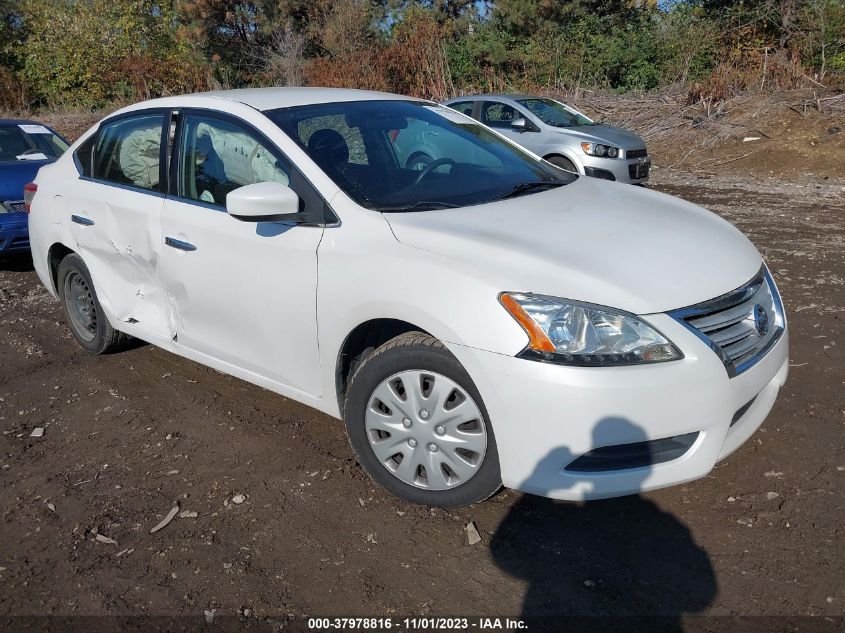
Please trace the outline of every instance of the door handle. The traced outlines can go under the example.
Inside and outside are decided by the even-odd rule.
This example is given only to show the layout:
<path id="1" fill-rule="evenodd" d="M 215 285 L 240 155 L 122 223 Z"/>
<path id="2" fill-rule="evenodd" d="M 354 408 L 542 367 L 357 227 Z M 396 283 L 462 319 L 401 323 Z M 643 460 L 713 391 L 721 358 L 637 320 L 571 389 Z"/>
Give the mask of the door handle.
<path id="1" fill-rule="evenodd" d="M 165 243 L 166 245 L 176 249 L 190 252 L 198 250 L 196 246 L 187 242 L 171 237 L 165 237 Z"/>
<path id="2" fill-rule="evenodd" d="M 72 222 L 79 224 L 83 226 L 91 226 L 95 224 L 95 222 L 88 218 L 74 214 L 71 217 Z"/>

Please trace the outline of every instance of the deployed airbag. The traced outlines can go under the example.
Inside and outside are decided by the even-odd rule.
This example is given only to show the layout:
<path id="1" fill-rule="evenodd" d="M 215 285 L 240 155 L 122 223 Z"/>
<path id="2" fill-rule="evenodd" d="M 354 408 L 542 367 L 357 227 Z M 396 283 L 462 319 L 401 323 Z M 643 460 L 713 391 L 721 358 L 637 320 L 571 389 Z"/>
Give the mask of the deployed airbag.
<path id="1" fill-rule="evenodd" d="M 200 123 L 197 127 L 197 145 L 202 146 L 204 140 L 210 143 L 222 167 L 223 173 L 218 175 L 218 179 L 240 186 L 262 182 L 276 182 L 289 186 L 289 176 L 278 166 L 275 158 L 263 145 L 247 134 L 222 130 L 206 123 Z"/>
<path id="2" fill-rule="evenodd" d="M 135 186 L 147 189 L 152 189 L 157 187 L 159 179 L 161 128 L 158 124 L 154 127 L 137 129 L 129 134 L 121 143 L 118 160 L 121 171 Z"/>

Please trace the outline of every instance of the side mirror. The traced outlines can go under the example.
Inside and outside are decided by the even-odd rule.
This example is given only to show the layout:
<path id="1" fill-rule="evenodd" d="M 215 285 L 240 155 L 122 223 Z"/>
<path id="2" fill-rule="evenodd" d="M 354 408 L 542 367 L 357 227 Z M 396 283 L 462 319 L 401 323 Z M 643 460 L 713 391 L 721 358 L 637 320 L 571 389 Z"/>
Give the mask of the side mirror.
<path id="1" fill-rule="evenodd" d="M 530 129 L 529 123 L 524 117 L 519 117 L 512 120 L 511 124 L 511 128 L 518 131 L 525 131 Z"/>
<path id="2" fill-rule="evenodd" d="M 230 216 L 243 222 L 289 222 L 302 223 L 307 221 L 307 214 L 299 212 L 300 200 L 298 195 L 289 187 L 277 182 L 262 182 L 240 187 L 228 193 L 226 197 L 226 209 Z"/>

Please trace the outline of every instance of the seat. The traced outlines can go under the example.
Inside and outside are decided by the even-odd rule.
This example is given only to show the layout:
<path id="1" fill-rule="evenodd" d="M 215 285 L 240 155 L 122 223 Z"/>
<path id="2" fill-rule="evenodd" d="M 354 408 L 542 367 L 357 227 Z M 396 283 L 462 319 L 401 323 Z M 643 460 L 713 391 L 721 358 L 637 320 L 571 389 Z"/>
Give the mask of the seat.
<path id="1" fill-rule="evenodd" d="M 321 129 L 312 133 L 308 141 L 307 149 L 310 156 L 318 165 L 332 177 L 342 176 L 345 168 L 349 163 L 350 152 L 346 141 L 340 133 L 332 129 Z"/>
<path id="2" fill-rule="evenodd" d="M 227 193 L 238 186 L 234 183 L 230 183 L 227 179 L 223 162 L 215 150 L 208 135 L 199 136 L 194 150 L 195 170 L 194 186 L 195 191 L 194 197 L 206 202 L 222 204 L 225 199 Z"/>

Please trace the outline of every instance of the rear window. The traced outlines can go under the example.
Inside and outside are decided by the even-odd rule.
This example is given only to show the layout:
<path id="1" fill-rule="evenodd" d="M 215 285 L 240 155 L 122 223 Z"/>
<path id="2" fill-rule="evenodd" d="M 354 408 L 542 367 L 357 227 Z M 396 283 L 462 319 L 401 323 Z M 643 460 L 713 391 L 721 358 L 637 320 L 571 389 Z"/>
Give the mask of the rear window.
<path id="1" fill-rule="evenodd" d="M 0 162 L 15 162 L 45 160 L 54 160 L 63 154 L 67 150 L 68 146 L 63 139 L 47 127 L 37 124 L 9 124 L 0 126 Z"/>

